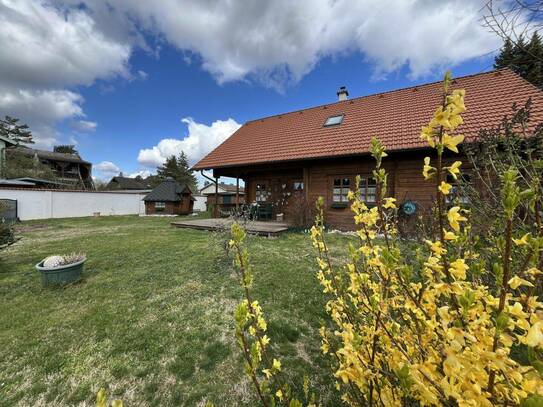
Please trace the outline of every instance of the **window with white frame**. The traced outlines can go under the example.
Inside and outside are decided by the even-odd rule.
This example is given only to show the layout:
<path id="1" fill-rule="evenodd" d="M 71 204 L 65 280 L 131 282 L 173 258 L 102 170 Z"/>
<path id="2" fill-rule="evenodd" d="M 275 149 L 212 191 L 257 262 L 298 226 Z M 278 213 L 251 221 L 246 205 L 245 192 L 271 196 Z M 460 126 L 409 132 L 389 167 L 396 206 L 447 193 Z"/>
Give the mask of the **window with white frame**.
<path id="1" fill-rule="evenodd" d="M 375 179 L 371 177 L 367 178 L 361 178 L 359 187 L 360 193 L 360 198 L 362 202 L 369 203 L 375 203 L 377 198 L 377 185 Z"/>
<path id="2" fill-rule="evenodd" d="M 293 190 L 296 191 L 300 191 L 304 189 L 304 185 L 303 181 L 294 181 L 293 184 Z"/>
<path id="3" fill-rule="evenodd" d="M 348 193 L 350 190 L 350 178 L 334 178 L 333 183 L 333 191 L 332 200 L 334 204 L 341 203 L 348 203 Z"/>
<path id="4" fill-rule="evenodd" d="M 161 210 L 165 209 L 166 205 L 166 203 L 164 202 L 155 202 L 155 209 L 157 210 Z"/>

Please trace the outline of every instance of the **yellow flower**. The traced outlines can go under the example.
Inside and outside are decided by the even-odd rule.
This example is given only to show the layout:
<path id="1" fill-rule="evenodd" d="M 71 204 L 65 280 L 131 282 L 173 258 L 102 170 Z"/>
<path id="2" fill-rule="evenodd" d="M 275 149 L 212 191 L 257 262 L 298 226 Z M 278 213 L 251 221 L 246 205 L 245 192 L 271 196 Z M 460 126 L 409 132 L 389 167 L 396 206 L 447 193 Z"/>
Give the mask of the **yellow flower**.
<path id="1" fill-rule="evenodd" d="M 452 177 L 456 180 L 458 175 L 460 172 L 459 167 L 461 166 L 462 162 L 460 161 L 456 161 L 449 167 L 447 167 L 448 172 L 450 173 Z"/>
<path id="2" fill-rule="evenodd" d="M 457 259 L 457 260 L 451 263 L 450 265 L 449 272 L 457 279 L 464 280 L 466 277 L 466 272 L 469 268 L 469 266 L 465 264 L 465 260 L 463 259 Z"/>
<path id="3" fill-rule="evenodd" d="M 454 233 L 450 231 L 445 231 L 444 229 L 444 239 L 447 240 L 455 240 L 459 237 L 458 236 L 454 234 Z"/>
<path id="4" fill-rule="evenodd" d="M 450 136 L 446 133 L 445 133 L 442 138 L 442 142 L 444 146 L 445 147 L 452 151 L 458 154 L 458 150 L 457 145 L 461 143 L 464 139 L 464 135 Z"/>
<path id="5" fill-rule="evenodd" d="M 460 227 L 459 222 L 468 220 L 466 218 L 460 214 L 459 215 L 460 207 L 456 206 L 451 208 L 448 212 L 447 217 L 450 225 L 457 233 L 460 229 Z"/>
<path id="6" fill-rule="evenodd" d="M 512 239 L 515 244 L 519 246 L 528 244 L 528 239 L 530 235 L 530 233 L 526 233 L 522 238 L 518 239 Z"/>
<path id="7" fill-rule="evenodd" d="M 281 362 L 278 360 L 274 358 L 273 361 L 272 366 L 274 370 L 280 371 L 281 369 Z"/>
<path id="8" fill-rule="evenodd" d="M 543 321 L 539 321 L 531 326 L 525 339 L 525 344 L 531 347 L 535 347 L 543 345 Z"/>
<path id="9" fill-rule="evenodd" d="M 517 289 L 518 287 L 522 285 L 526 286 L 533 287 L 533 285 L 532 283 L 517 276 L 515 276 L 508 281 L 508 285 L 513 289 Z"/>
<path id="10" fill-rule="evenodd" d="M 263 369 L 262 371 L 266 376 L 267 380 L 268 379 L 272 376 L 273 373 L 269 370 L 271 369 Z"/>
<path id="11" fill-rule="evenodd" d="M 453 111 L 450 115 L 449 120 L 451 127 L 449 128 L 454 129 L 464 123 L 462 116 L 459 114 L 457 114 L 457 111 Z"/>
<path id="12" fill-rule="evenodd" d="M 282 400 L 283 399 L 283 395 L 282 390 L 279 389 L 275 394 L 279 399 L 280 400 Z"/>
<path id="13" fill-rule="evenodd" d="M 434 119 L 433 121 L 437 124 L 446 128 L 452 127 L 449 121 L 449 119 L 450 111 L 446 109 L 445 111 L 441 106 L 435 111 L 434 115 Z"/>
<path id="14" fill-rule="evenodd" d="M 442 181 L 438 188 L 441 192 L 445 195 L 449 194 L 452 187 L 452 185 L 447 183 L 443 181 Z"/>
<path id="15" fill-rule="evenodd" d="M 270 342 L 269 336 L 268 338 L 267 335 L 264 335 L 261 340 L 262 340 L 262 344 L 265 346 L 269 344 Z"/>
<path id="16" fill-rule="evenodd" d="M 387 198 L 385 198 L 385 203 L 383 206 L 384 208 L 391 209 L 396 208 L 395 203 L 396 199 L 391 197 Z"/>
<path id="17" fill-rule="evenodd" d="M 433 175 L 433 171 L 435 168 L 431 166 L 430 165 L 430 157 L 425 157 L 424 160 L 423 175 L 426 180 L 430 179 Z"/>
<path id="18" fill-rule="evenodd" d="M 461 89 L 457 89 L 459 90 L 454 90 L 451 95 L 447 97 L 447 103 L 453 108 L 456 113 L 461 113 L 467 110 L 465 106 L 464 101 L 465 90 Z"/>

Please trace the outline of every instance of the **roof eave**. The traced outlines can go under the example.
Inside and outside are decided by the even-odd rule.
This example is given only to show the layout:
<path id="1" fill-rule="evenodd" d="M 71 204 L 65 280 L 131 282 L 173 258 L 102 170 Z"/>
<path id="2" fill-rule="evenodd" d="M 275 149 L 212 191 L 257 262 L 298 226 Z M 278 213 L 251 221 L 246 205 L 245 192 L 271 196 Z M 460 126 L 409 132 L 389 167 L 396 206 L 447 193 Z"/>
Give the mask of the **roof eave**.
<path id="1" fill-rule="evenodd" d="M 369 156 L 371 152 L 367 151 L 365 152 L 361 152 L 349 154 L 344 154 L 320 156 L 304 157 L 285 160 L 273 160 L 254 162 L 239 163 L 223 165 L 197 167 L 197 165 L 193 166 L 191 170 L 207 170 L 224 169 L 240 167 L 255 166 L 274 164 L 279 164 L 296 162 L 301 161 L 307 162 L 305 161 L 327 160 L 341 158 L 347 158 L 365 156 Z M 429 147 L 422 147 L 405 148 L 401 149 L 387 150 L 387 153 L 399 153 L 429 150 Z"/>

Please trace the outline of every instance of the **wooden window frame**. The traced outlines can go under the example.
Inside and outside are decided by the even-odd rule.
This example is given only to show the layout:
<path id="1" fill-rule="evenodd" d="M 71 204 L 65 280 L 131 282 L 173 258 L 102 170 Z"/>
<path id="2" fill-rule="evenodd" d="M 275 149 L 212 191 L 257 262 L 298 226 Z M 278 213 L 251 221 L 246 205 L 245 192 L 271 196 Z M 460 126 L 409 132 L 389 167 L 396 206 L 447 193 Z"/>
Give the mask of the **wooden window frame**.
<path id="1" fill-rule="evenodd" d="M 349 206 L 348 192 L 352 190 L 351 188 L 353 183 L 353 177 L 349 175 L 341 175 L 330 175 L 331 208 L 339 209 L 346 208 Z M 339 196 L 339 200 L 336 200 L 336 196 Z M 336 184 L 336 181 L 339 181 L 339 184 Z M 339 192 L 337 191 L 339 188 Z M 347 183 L 344 182 L 347 181 Z"/>
<path id="2" fill-rule="evenodd" d="M 360 197 L 361 201 L 368 205 L 376 205 L 378 196 L 379 189 L 376 180 L 371 176 L 360 176 L 360 183 L 359 187 Z M 369 188 L 373 188 L 373 193 L 371 194 L 368 193 Z M 373 196 L 373 200 L 368 200 L 368 196 Z"/>

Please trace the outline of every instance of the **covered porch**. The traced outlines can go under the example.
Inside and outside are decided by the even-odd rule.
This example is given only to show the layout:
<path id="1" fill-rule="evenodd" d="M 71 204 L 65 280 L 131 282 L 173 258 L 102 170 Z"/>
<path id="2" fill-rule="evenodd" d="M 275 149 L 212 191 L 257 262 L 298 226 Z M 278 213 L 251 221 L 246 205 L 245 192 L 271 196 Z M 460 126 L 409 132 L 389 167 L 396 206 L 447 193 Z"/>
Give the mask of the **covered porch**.
<path id="1" fill-rule="evenodd" d="M 267 221 L 283 223 L 293 226 L 305 226 L 308 214 L 311 212 L 308 206 L 309 198 L 309 167 L 300 167 L 300 163 L 285 163 L 246 167 L 213 168 L 213 178 L 206 176 L 202 171 L 202 175 L 213 183 L 216 192 L 218 195 L 218 187 L 221 177 L 227 177 L 236 179 L 237 192 L 232 197 L 233 203 L 232 214 L 241 215 L 254 221 L 263 222 Z M 215 219 L 227 215 L 216 206 L 211 214 Z M 240 183 L 244 185 L 244 203 L 239 193 Z"/>

